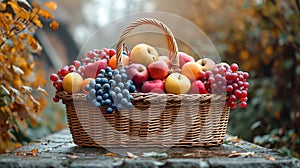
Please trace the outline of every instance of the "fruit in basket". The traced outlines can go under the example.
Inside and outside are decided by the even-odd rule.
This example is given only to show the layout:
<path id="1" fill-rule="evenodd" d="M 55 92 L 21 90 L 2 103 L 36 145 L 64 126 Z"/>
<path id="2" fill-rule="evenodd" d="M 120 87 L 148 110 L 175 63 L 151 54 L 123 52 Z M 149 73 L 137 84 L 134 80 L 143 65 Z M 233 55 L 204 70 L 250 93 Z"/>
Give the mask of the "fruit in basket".
<path id="1" fill-rule="evenodd" d="M 189 92 L 191 85 L 190 81 L 188 77 L 182 74 L 175 72 L 176 73 L 172 73 L 166 78 L 165 83 L 165 89 L 167 93 L 180 94 L 185 94 Z"/>
<path id="2" fill-rule="evenodd" d="M 132 49 L 130 58 L 132 63 L 137 63 L 142 64 L 147 67 L 149 66 L 149 64 L 158 60 L 158 54 L 155 48 L 147 44 L 140 43 L 142 44 L 138 44 Z"/>
<path id="3" fill-rule="evenodd" d="M 157 79 L 161 79 L 161 80 L 167 77 L 169 73 L 169 68 L 167 64 L 163 61 L 158 61 L 151 63 L 148 67 L 148 71 L 150 76 L 152 77 L 150 78 Z"/>
<path id="4" fill-rule="evenodd" d="M 191 56 L 183 52 L 178 52 L 178 56 L 180 68 L 182 68 L 183 65 L 188 62 L 195 62 L 195 59 Z"/>
<path id="5" fill-rule="evenodd" d="M 113 56 L 109 59 L 108 64 L 112 69 L 116 69 L 117 67 L 117 62 L 116 55 Z M 123 66 L 128 66 L 130 62 L 130 58 L 126 55 L 122 54 L 122 58 Z"/>
<path id="6" fill-rule="evenodd" d="M 200 80 L 196 80 L 192 82 L 190 92 L 189 90 L 189 94 L 207 94 L 208 92 L 205 87 L 204 83 Z"/>
<path id="7" fill-rule="evenodd" d="M 200 66 L 201 64 L 202 70 L 207 71 L 207 70 L 212 71 L 215 67 L 215 63 L 212 59 L 208 58 L 202 58 L 198 60 L 197 61 L 197 62 Z"/>
<path id="8" fill-rule="evenodd" d="M 64 77 L 62 82 L 62 86 L 65 91 L 70 94 L 73 93 L 79 92 L 81 88 L 81 84 L 83 80 L 82 76 L 76 72 L 73 72 L 69 73 Z"/>
<path id="9" fill-rule="evenodd" d="M 202 70 L 202 68 L 198 63 L 194 62 L 188 62 L 184 64 L 181 70 L 181 73 L 186 76 L 192 81 L 193 81 L 199 78 L 199 75 Z"/>
<path id="10" fill-rule="evenodd" d="M 94 80 L 93 81 L 96 79 L 92 78 L 86 78 L 86 80 L 85 78 L 81 84 L 81 89 L 82 93 L 87 94 L 89 93 L 89 90 L 85 88 L 88 88 L 85 86 L 89 85 L 90 81 Z"/>
<path id="11" fill-rule="evenodd" d="M 88 78 L 96 78 L 97 75 L 101 69 L 105 69 L 107 66 L 107 61 L 105 60 L 99 60 L 93 63 L 88 63 L 85 68 L 84 73 L 85 77 Z"/>
<path id="12" fill-rule="evenodd" d="M 164 93 L 164 83 L 163 81 L 159 79 L 157 79 L 153 80 L 144 82 L 143 86 L 142 84 L 141 92 L 146 93 L 152 92 L 157 93 Z"/>
<path id="13" fill-rule="evenodd" d="M 159 56 L 158 59 L 158 61 L 164 61 L 168 66 L 170 69 L 170 60 L 168 56 Z"/>
<path id="14" fill-rule="evenodd" d="M 130 108 L 133 106 L 131 102 L 133 99 L 132 95 L 129 94 L 131 93 L 135 93 L 136 91 L 132 81 L 127 78 L 126 70 L 124 68 L 120 70 L 117 69 L 113 70 L 109 67 L 108 67 L 104 70 L 100 70 L 100 71 L 95 80 L 95 82 L 90 82 L 89 87 L 90 87 L 90 91 L 88 96 L 87 97 L 88 100 L 91 100 L 95 107 L 106 107 L 106 111 L 107 113 L 111 113 L 115 110 L 122 110 L 125 108 Z M 109 75 L 112 74 L 112 76 Z"/>
<path id="15" fill-rule="evenodd" d="M 127 76 L 128 74 L 128 79 L 132 80 L 135 85 L 140 86 L 144 83 L 143 82 L 147 81 L 149 77 L 147 68 L 144 65 L 140 64 L 134 63 L 129 65 L 126 71 Z"/>

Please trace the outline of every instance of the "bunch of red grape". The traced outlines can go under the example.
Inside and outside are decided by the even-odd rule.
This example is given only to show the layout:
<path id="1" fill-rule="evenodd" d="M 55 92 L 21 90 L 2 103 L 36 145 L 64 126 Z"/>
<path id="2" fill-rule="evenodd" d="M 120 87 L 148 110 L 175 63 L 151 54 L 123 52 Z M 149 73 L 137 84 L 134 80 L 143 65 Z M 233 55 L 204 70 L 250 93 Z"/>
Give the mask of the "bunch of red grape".
<path id="1" fill-rule="evenodd" d="M 108 62 L 109 58 L 115 55 L 116 51 L 114 49 L 110 49 L 105 48 L 101 49 L 95 49 L 91 51 L 87 52 L 86 57 L 82 58 L 79 58 L 79 60 L 74 60 L 72 64 L 73 65 L 65 66 L 59 70 L 58 71 L 56 74 L 54 73 L 50 75 L 50 79 L 53 83 L 53 85 L 56 90 L 56 94 L 62 91 L 63 91 L 62 82 L 65 76 L 69 73 L 74 72 L 79 73 L 84 79 L 85 77 L 85 70 L 86 66 L 90 63 L 94 63 L 99 60 L 103 60 L 107 62 Z M 54 102 L 58 102 L 60 100 L 58 96 L 54 96 L 53 99 Z"/>
<path id="2" fill-rule="evenodd" d="M 225 63 L 223 64 L 217 64 L 215 68 L 211 71 L 207 71 L 203 72 L 200 73 L 200 79 L 205 85 L 205 87 L 209 93 L 220 94 L 225 94 L 225 92 L 228 96 L 227 104 L 230 108 L 234 109 L 238 107 L 239 104 L 241 108 L 246 108 L 247 106 L 247 101 L 249 82 L 248 84 L 247 80 L 249 76 L 248 72 L 238 71 L 239 70 L 239 66 L 235 63 L 234 63 L 229 66 L 229 65 Z"/>

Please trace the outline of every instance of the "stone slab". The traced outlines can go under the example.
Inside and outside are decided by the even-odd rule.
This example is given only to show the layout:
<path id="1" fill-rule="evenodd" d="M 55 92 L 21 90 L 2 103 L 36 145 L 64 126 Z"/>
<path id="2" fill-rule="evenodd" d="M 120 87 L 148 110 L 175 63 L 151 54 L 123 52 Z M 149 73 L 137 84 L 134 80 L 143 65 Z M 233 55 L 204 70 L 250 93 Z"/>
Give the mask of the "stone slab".
<path id="1" fill-rule="evenodd" d="M 103 148 L 89 148 L 79 147 L 74 144 L 68 128 L 37 141 L 32 142 L 12 152 L 0 155 L 0 168 L 5 167 L 22 167 L 26 168 L 41 167 L 72 167 L 76 168 L 87 167 L 112 168 L 121 168 L 126 167 L 135 168 L 165 168 L 170 167 L 174 168 L 189 167 L 197 168 L 220 167 L 236 167 L 241 168 L 264 167 L 281 167 L 300 168 L 300 162 L 298 159 L 289 157 L 281 154 L 273 150 L 264 148 L 260 146 L 241 140 L 236 137 L 230 136 L 226 137 L 226 142 L 220 146 L 216 147 L 172 148 L 165 151 L 167 158 L 145 157 L 144 158 L 143 153 L 134 153 L 134 158 L 122 155 L 118 155 L 110 152 Z"/>

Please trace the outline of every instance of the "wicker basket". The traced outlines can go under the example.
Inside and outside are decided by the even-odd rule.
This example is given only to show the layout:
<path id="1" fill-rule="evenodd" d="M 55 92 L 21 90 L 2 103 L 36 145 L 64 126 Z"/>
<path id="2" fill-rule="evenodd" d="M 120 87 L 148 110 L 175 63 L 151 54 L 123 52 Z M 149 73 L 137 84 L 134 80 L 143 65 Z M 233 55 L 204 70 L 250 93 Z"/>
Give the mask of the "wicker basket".
<path id="1" fill-rule="evenodd" d="M 178 95 L 172 94 L 140 93 L 136 93 L 132 94 L 134 98 L 133 101 L 134 108 L 118 111 L 112 114 L 106 114 L 105 107 L 95 108 L 90 102 L 86 100 L 86 95 L 81 93 L 77 93 L 70 95 L 65 92 L 61 92 L 57 95 L 61 97 L 65 105 L 69 127 L 75 144 L 80 146 L 107 147 L 150 147 L 173 146 L 216 146 L 222 144 L 224 139 L 226 132 L 230 108 L 226 106 L 226 95 L 206 94 L 182 94 Z M 144 18 L 133 22 L 124 30 L 117 45 L 116 51 L 118 68 L 122 67 L 121 55 L 123 48 L 123 43 L 129 33 L 135 28 L 141 25 L 149 24 L 159 28 L 165 33 L 168 46 L 169 56 L 171 63 L 171 71 L 175 72 L 179 71 L 179 66 L 177 54 L 177 45 L 174 37 L 172 33 L 164 23 L 151 18 Z"/>

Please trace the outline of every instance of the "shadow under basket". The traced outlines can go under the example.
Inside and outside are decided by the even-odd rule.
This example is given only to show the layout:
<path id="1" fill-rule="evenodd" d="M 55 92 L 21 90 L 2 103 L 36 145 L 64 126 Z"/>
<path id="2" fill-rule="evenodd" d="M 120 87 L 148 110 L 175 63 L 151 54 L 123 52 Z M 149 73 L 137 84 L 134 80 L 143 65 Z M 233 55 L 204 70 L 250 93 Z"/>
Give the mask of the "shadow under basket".
<path id="1" fill-rule="evenodd" d="M 81 93 L 69 95 L 65 92 L 58 93 L 66 107 L 66 113 L 70 130 L 75 144 L 86 147 L 163 147 L 182 146 L 186 147 L 201 146 L 217 146 L 223 143 L 226 132 L 230 108 L 226 106 L 226 95 L 204 94 L 184 94 L 180 95 L 147 93 L 136 93 L 132 94 L 134 98 L 133 101 L 133 108 L 115 112 L 111 114 L 106 114 L 106 107 L 97 108 L 92 105 L 92 103 L 86 100 L 86 95 Z"/>

